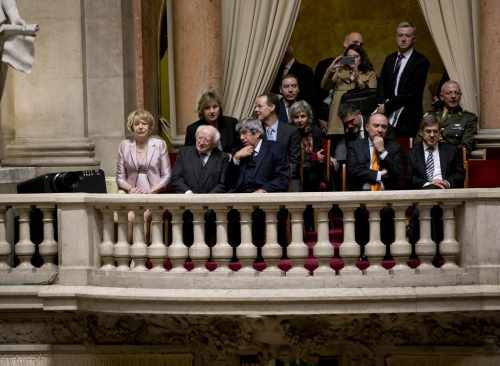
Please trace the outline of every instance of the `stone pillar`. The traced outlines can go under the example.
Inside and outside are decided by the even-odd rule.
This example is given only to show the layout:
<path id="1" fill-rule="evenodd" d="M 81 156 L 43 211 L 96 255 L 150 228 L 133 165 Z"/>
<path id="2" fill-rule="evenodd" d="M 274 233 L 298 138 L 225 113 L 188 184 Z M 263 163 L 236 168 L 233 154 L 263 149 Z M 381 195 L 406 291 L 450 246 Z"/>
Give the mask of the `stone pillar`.
<path id="1" fill-rule="evenodd" d="M 480 10 L 480 109 L 481 113 L 480 122 L 480 129 L 477 137 L 478 141 L 478 147 L 500 147 L 500 106 L 497 101 L 500 99 L 500 75 L 495 73 L 500 55 L 500 37 L 498 33 L 498 23 L 500 19 L 500 2 L 496 0 L 483 0 L 479 2 Z"/>
<path id="2" fill-rule="evenodd" d="M 27 166 L 50 167 L 46 170 L 78 169 L 94 167 L 100 163 L 94 158 L 94 144 L 88 139 L 88 121 L 86 87 L 87 89 L 86 75 L 88 66 L 85 60 L 85 31 L 81 23 L 85 21 L 85 0 L 76 1 L 72 6 L 61 6 L 61 3 L 48 0 L 39 0 L 35 1 L 21 0 L 17 5 L 25 21 L 38 23 L 41 29 L 37 37 L 35 63 L 31 74 L 27 75 L 17 72 L 12 75 L 14 87 L 10 90 L 12 99 L 14 114 L 6 116 L 15 127 L 15 138 L 7 145 L 3 165 L 12 166 Z M 102 51 L 101 56 L 107 52 Z"/>
<path id="3" fill-rule="evenodd" d="M 196 112 L 196 104 L 201 92 L 209 88 L 213 88 L 220 92 L 222 76 L 222 41 L 221 18 L 221 0 L 210 1 L 202 0 L 191 0 L 189 1 L 173 1 L 174 49 L 175 71 L 176 123 L 175 135 L 184 135 L 187 125 L 198 119 Z M 193 47 L 193 45 L 203 45 L 200 47 Z M 186 19 L 197 20 L 187 22 Z"/>

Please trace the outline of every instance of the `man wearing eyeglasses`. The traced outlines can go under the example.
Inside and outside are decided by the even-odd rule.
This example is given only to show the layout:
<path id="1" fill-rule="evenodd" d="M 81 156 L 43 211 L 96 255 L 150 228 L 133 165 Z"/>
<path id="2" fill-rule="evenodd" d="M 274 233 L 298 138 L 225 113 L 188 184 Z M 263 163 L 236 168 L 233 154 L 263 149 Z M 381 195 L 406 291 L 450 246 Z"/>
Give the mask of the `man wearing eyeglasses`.
<path id="1" fill-rule="evenodd" d="M 464 183 L 464 172 L 462 158 L 455 145 L 443 143 L 440 143 L 440 134 L 439 121 L 432 115 L 425 115 L 421 123 L 420 130 L 421 143 L 416 143 L 409 155 L 409 173 L 412 183 L 413 189 L 439 189 L 462 188 Z"/>
<path id="2" fill-rule="evenodd" d="M 456 81 L 451 80 L 444 83 L 441 88 L 440 97 L 443 105 L 442 109 L 433 113 L 435 117 L 439 120 L 442 138 L 444 142 L 459 146 L 465 146 L 469 153 L 474 147 L 474 137 L 477 132 L 477 124 L 478 120 L 476 115 L 461 108 L 460 103 L 462 94 L 460 86 Z"/>

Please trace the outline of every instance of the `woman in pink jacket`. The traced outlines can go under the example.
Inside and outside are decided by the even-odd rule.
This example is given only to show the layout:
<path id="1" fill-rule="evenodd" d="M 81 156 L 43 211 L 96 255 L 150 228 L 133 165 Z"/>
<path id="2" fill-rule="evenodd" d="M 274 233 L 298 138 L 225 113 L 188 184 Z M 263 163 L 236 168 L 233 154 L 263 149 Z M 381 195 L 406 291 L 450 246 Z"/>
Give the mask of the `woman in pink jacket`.
<path id="1" fill-rule="evenodd" d="M 148 193 L 159 193 L 164 190 L 169 182 L 171 175 L 171 171 L 167 148 L 165 142 L 161 139 L 151 136 L 155 126 L 154 119 L 150 112 L 142 110 L 136 110 L 129 114 L 127 121 L 127 128 L 132 134 L 132 138 L 121 142 L 119 148 L 116 173 L 117 184 L 119 188 L 129 193 L 147 194 Z"/>

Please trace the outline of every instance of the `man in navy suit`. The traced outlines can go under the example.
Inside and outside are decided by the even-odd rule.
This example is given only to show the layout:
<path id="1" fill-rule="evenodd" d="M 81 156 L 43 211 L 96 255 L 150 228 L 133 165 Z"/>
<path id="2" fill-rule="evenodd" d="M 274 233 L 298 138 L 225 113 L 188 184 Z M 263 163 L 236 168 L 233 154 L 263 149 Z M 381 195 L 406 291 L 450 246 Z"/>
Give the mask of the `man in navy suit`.
<path id="1" fill-rule="evenodd" d="M 262 124 L 264 131 L 263 139 L 269 141 L 274 141 L 281 145 L 286 155 L 290 168 L 290 190 L 295 192 L 300 191 L 300 172 L 299 168 L 300 160 L 300 147 L 301 139 L 300 134 L 295 125 L 278 121 L 279 109 L 279 100 L 277 95 L 272 93 L 267 93 L 257 97 L 255 103 L 255 115 Z"/>
<path id="2" fill-rule="evenodd" d="M 423 142 L 415 144 L 409 155 L 409 171 L 413 188 L 418 189 L 437 189 L 462 188 L 464 183 L 464 171 L 462 158 L 457 146 L 450 144 L 440 142 L 440 130 L 439 121 L 432 115 L 426 115 L 423 119 L 421 125 L 420 132 Z"/>
<path id="3" fill-rule="evenodd" d="M 387 56 L 382 68 L 378 84 L 377 96 L 379 105 L 378 112 L 388 116 L 390 123 L 395 129 L 396 136 L 407 137 L 415 137 L 423 114 L 422 100 L 429 66 L 429 61 L 414 49 L 416 38 L 416 27 L 408 22 L 402 22 L 397 26 L 396 37 L 398 51 Z"/>
<path id="4" fill-rule="evenodd" d="M 248 193 L 283 192 L 288 190 L 288 170 L 285 153 L 281 145 L 275 142 L 263 140 L 264 130 L 260 121 L 253 119 L 248 119 L 238 124 L 237 129 L 239 130 L 241 142 L 245 146 L 236 152 L 233 157 L 231 162 L 232 168 L 238 170 L 238 177 L 235 192 Z"/>

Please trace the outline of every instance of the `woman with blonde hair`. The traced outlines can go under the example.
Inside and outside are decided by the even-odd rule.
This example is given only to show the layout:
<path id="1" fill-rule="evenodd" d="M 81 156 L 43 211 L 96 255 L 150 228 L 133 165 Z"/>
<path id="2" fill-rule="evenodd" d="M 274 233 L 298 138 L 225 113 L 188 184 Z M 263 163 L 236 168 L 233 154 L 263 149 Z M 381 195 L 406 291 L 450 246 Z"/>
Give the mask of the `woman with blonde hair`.
<path id="1" fill-rule="evenodd" d="M 130 139 L 123 140 L 120 144 L 119 148 L 116 173 L 116 180 L 119 188 L 129 193 L 147 194 L 148 193 L 159 193 L 163 191 L 169 182 L 171 175 L 171 171 L 167 148 L 165 142 L 161 139 L 151 136 L 155 128 L 155 121 L 150 112 L 143 110 L 135 110 L 129 114 L 127 121 L 127 128 L 132 135 Z"/>

